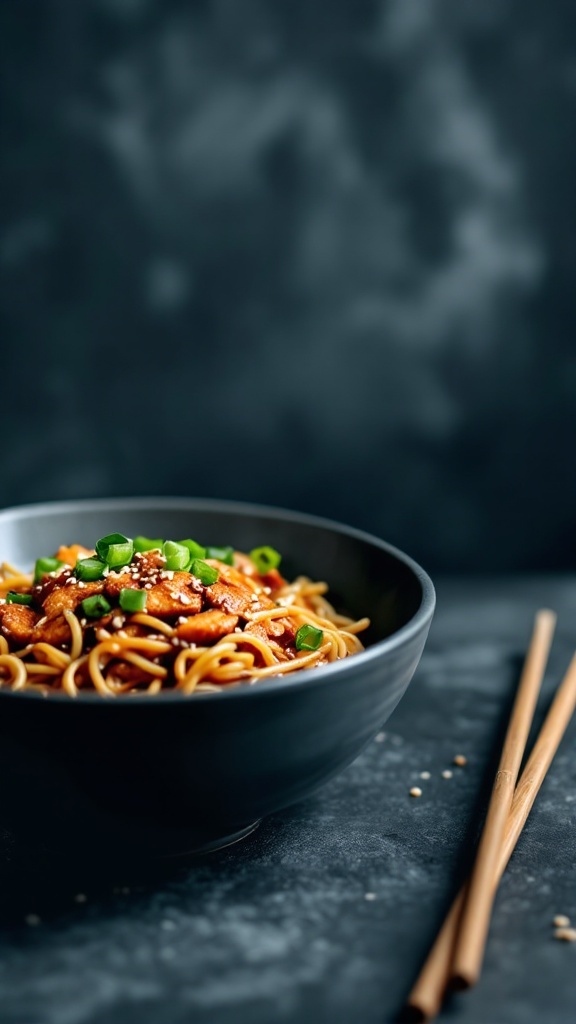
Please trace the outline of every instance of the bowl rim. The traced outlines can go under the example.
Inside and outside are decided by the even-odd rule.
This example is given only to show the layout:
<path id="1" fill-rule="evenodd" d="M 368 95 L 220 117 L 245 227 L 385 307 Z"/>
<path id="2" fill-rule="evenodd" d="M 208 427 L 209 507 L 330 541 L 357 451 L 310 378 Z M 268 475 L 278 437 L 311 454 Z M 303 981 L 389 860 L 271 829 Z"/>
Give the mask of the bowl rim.
<path id="1" fill-rule="evenodd" d="M 43 695 L 39 692 L 0 690 L 0 699 L 35 700 L 49 706 L 56 704 L 79 707 L 89 705 L 126 707 L 134 705 L 156 707 L 160 704 L 195 704 L 227 700 L 249 699 L 250 694 L 267 695 L 312 688 L 327 683 L 329 679 L 355 672 L 354 666 L 365 665 L 407 644 L 421 631 L 428 628 L 433 617 L 436 601 L 435 588 L 429 575 L 415 560 L 400 549 L 368 532 L 325 517 L 263 504 L 223 499 L 158 496 L 140 497 L 88 498 L 10 506 L 0 510 L 0 533 L 4 521 L 17 517 L 24 520 L 44 515 L 85 510 L 173 510 L 232 513 L 243 516 L 264 515 L 273 519 L 318 527 L 367 543 L 384 551 L 408 568 L 416 578 L 422 589 L 422 598 L 418 609 L 408 622 L 390 635 L 351 657 L 315 668 L 305 669 L 286 678 L 270 677 L 245 686 L 229 686 L 218 692 L 196 693 L 193 700 L 176 691 L 163 692 L 151 698 L 145 694 L 121 695 L 109 701 L 95 693 L 84 693 L 74 700 L 64 694 Z"/>

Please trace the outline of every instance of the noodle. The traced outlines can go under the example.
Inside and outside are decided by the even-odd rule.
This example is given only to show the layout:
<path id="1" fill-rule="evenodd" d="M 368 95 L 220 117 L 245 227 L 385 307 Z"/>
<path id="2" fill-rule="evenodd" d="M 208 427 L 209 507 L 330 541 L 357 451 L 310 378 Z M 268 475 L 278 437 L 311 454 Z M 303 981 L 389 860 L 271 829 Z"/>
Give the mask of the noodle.
<path id="1" fill-rule="evenodd" d="M 256 549 L 250 556 L 227 549 L 209 549 L 206 560 L 192 557 L 185 569 L 171 561 L 185 545 L 203 551 L 195 542 L 165 542 L 161 548 L 142 547 L 114 568 L 112 561 L 100 563 L 104 543 L 132 546 L 133 542 L 119 534 L 98 541 L 97 553 L 74 545 L 60 550 L 56 558 L 38 560 L 34 577 L 5 562 L 0 565 L 0 688 L 40 690 L 44 695 L 58 692 L 75 699 L 82 692 L 92 691 L 107 699 L 124 694 L 154 695 L 171 689 L 183 695 L 217 692 L 229 686 L 288 675 L 343 659 L 364 650 L 358 635 L 370 625 L 366 617 L 354 620 L 337 612 L 327 598 L 328 583 L 300 576 L 288 583 L 277 570 L 280 555 L 272 568 L 257 558 L 260 552 L 276 554 L 271 548 Z"/>

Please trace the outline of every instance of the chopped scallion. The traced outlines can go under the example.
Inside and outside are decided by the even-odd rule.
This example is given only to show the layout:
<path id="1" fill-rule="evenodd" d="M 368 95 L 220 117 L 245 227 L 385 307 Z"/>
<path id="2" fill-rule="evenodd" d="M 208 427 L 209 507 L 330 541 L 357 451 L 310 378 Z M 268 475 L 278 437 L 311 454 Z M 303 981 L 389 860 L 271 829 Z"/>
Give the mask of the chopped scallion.
<path id="1" fill-rule="evenodd" d="M 210 586 L 218 580 L 219 574 L 217 569 L 209 565 L 204 561 L 200 559 L 193 559 L 188 570 L 206 586 Z"/>
<path id="2" fill-rule="evenodd" d="M 30 605 L 32 602 L 32 595 L 11 591 L 6 594 L 6 604 Z"/>
<path id="3" fill-rule="evenodd" d="M 144 611 L 146 607 L 147 597 L 146 591 L 133 588 L 124 588 L 120 590 L 119 603 L 122 610 L 128 612 L 140 612 Z"/>
<path id="4" fill-rule="evenodd" d="M 73 572 L 75 577 L 79 580 L 87 582 L 90 581 L 96 581 L 102 579 L 105 571 L 107 567 L 105 562 L 93 557 L 80 560 L 76 563 Z"/>
<path id="5" fill-rule="evenodd" d="M 297 650 L 314 651 L 319 648 L 323 640 L 323 631 L 309 624 L 304 624 L 298 630 L 295 639 L 295 645 Z"/>
<path id="6" fill-rule="evenodd" d="M 104 537 L 97 541 L 96 550 L 99 559 L 105 562 L 111 568 L 120 568 L 130 563 L 132 559 L 134 551 L 134 546 L 132 540 L 121 534 L 117 533 L 113 533 Z"/>
<path id="7" fill-rule="evenodd" d="M 153 539 L 142 536 L 138 536 L 134 538 L 134 551 L 142 553 L 152 550 L 161 549 L 164 542 L 162 538 Z"/>
<path id="8" fill-rule="evenodd" d="M 196 558 L 204 559 L 206 556 L 206 548 L 191 539 L 179 540 L 179 544 L 187 548 L 191 559 Z"/>
<path id="9" fill-rule="evenodd" d="M 90 618 L 99 618 L 112 611 L 111 606 L 103 595 L 94 595 L 85 599 L 81 602 L 81 606 L 85 615 Z"/>
<path id="10" fill-rule="evenodd" d="M 268 545 L 253 549 L 250 553 L 250 557 L 256 566 L 259 573 L 263 575 L 272 570 L 277 568 L 281 564 L 282 557 L 279 552 Z"/>
<path id="11" fill-rule="evenodd" d="M 230 546 L 220 547 L 210 546 L 206 548 L 206 557 L 212 559 L 218 560 L 232 567 L 234 558 L 234 549 Z"/>
<path id="12" fill-rule="evenodd" d="M 173 571 L 180 571 L 186 569 L 190 560 L 190 552 L 184 544 L 172 541 L 165 541 L 162 548 L 162 551 L 166 560 L 164 568 Z"/>
<path id="13" fill-rule="evenodd" d="M 41 580 L 43 576 L 56 571 L 65 565 L 66 563 L 54 557 L 47 557 L 37 559 L 34 572 L 34 583 L 37 583 Z"/>

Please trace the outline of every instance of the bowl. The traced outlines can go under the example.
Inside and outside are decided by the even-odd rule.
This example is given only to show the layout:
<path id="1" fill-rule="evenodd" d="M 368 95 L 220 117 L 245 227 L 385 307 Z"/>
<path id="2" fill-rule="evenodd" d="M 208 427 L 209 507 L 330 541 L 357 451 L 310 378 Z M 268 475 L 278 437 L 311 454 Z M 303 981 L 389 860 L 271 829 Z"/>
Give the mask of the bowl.
<path id="1" fill-rule="evenodd" d="M 145 498 L 63 502 L 12 508 L 0 512 L 0 558 L 23 568 L 67 542 L 93 544 L 98 537 L 116 531 L 132 536 L 193 536 L 212 544 L 230 544 L 243 551 L 267 543 L 283 553 L 282 569 L 289 578 L 300 573 L 328 581 L 334 603 L 353 616 L 369 615 L 372 625 L 364 637 L 368 649 L 341 661 L 293 675 L 186 697 L 172 691 L 152 697 L 128 695 L 111 700 L 85 692 L 76 698 L 0 689 L 0 812 L 14 829 L 51 847 L 103 859 L 167 857 L 217 848 L 248 834 L 261 818 L 305 798 L 353 761 L 388 718 L 403 695 L 418 664 L 433 615 L 436 598 L 431 580 L 412 559 L 388 544 L 358 530 L 312 516 L 254 505 L 199 499 Z"/>

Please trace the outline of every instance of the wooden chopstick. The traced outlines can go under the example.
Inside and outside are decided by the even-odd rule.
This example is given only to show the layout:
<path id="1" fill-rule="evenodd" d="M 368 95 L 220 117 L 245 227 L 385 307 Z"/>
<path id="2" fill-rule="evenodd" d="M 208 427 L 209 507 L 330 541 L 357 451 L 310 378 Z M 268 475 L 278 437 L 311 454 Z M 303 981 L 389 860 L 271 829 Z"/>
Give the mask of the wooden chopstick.
<path id="1" fill-rule="evenodd" d="M 502 876 L 541 786 L 576 707 L 576 653 L 559 687 L 515 790 L 511 812 L 507 823 L 504 840 L 499 859 L 495 887 Z"/>
<path id="2" fill-rule="evenodd" d="M 576 654 L 557 693 L 516 789 L 492 883 L 494 896 L 500 878 L 503 873 L 572 714 L 576 703 Z M 439 1011 L 449 977 L 454 947 L 467 889 L 465 884 L 454 901 L 425 963 L 406 1001 L 410 1019 L 423 1021 L 435 1017 Z M 544 645 L 539 641 L 542 677 L 552 639 L 556 617 L 546 620 L 544 634 L 539 628 L 539 635 L 544 637 Z M 523 674 L 523 678 L 535 643 L 537 626 L 542 620 L 537 618 Z"/>
<path id="3" fill-rule="evenodd" d="M 459 988 L 471 987 L 476 982 L 480 972 L 494 897 L 493 885 L 518 776 L 544 673 L 556 623 L 556 615 L 550 610 L 542 610 L 537 613 L 532 637 L 511 715 L 484 825 L 461 916 L 451 970 L 452 983 Z"/>
<path id="4" fill-rule="evenodd" d="M 495 891 L 517 842 L 544 779 L 576 707 L 576 656 L 575 654 L 557 692 L 516 788 L 495 878 L 493 884 Z M 466 890 L 464 885 L 452 905 L 422 970 L 408 998 L 408 1003 L 414 1019 L 423 1020 L 434 1018 L 439 1011 L 449 974 L 453 949 Z"/>

